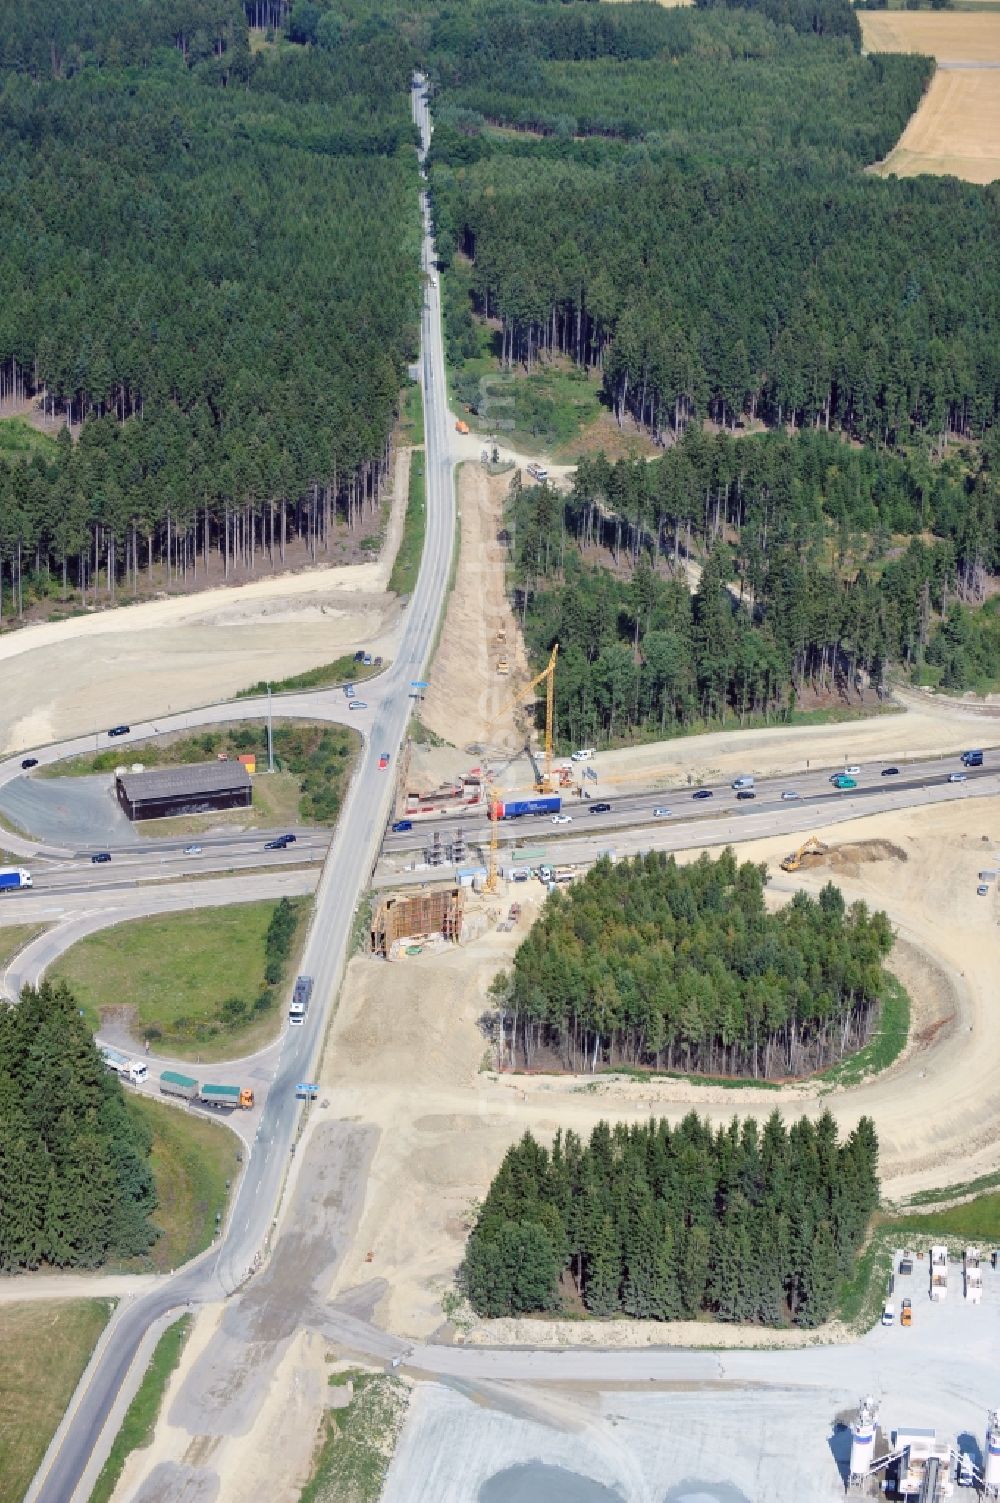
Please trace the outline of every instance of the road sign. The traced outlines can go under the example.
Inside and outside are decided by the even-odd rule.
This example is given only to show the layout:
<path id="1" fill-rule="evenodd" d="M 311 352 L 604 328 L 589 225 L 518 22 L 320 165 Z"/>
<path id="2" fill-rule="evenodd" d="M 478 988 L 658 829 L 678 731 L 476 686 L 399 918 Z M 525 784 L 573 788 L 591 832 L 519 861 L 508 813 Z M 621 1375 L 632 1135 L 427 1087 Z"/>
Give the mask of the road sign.
<path id="1" fill-rule="evenodd" d="M 410 688 L 423 689 L 429 687 L 429 681 L 411 681 Z"/>
<path id="2" fill-rule="evenodd" d="M 314 1097 L 319 1094 L 319 1088 L 318 1084 L 312 1083 L 299 1083 L 296 1087 L 296 1097 Z"/>

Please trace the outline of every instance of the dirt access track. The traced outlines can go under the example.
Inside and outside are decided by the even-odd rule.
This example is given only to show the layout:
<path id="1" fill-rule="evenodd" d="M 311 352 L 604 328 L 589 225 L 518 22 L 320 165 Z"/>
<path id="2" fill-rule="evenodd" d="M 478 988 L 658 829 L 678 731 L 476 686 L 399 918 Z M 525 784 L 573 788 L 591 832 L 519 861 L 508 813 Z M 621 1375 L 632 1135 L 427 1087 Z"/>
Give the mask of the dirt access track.
<path id="1" fill-rule="evenodd" d="M 910 52 L 934 56 L 939 64 L 929 88 L 893 151 L 876 170 L 885 175 L 911 176 L 921 174 L 950 175 L 982 185 L 1000 177 L 1000 10 L 969 12 L 914 11 L 896 10 L 859 13 L 866 52 Z"/>
<path id="2" fill-rule="evenodd" d="M 398 454 L 388 528 L 381 556 L 370 564 L 311 568 L 301 573 L 274 576 L 239 586 L 159 599 L 23 628 L 0 636 L 0 756 L 129 720 L 139 720 L 215 703 L 262 679 L 276 680 L 324 664 L 361 645 L 390 658 L 401 609 L 386 587 L 400 535 L 408 484 L 409 450 Z"/>
<path id="3" fill-rule="evenodd" d="M 537 883 L 516 889 L 525 911 L 513 933 L 497 933 L 495 924 L 469 945 L 389 963 L 365 958 L 352 961 L 320 1077 L 333 1114 L 378 1127 L 380 1133 L 357 1236 L 337 1280 L 338 1290 L 384 1280 L 376 1321 L 401 1335 L 426 1337 L 443 1319 L 441 1300 L 460 1261 L 474 1203 L 483 1196 L 506 1148 L 528 1128 L 547 1141 L 559 1125 L 586 1134 L 600 1117 L 637 1122 L 656 1112 L 675 1120 L 694 1107 L 721 1123 L 737 1113 L 817 1113 L 828 1105 L 845 1131 L 865 1112 L 874 1116 L 880 1139 L 883 1188 L 890 1199 L 994 1169 L 1000 1125 L 1000 1029 L 995 1010 L 996 939 L 1000 900 L 994 884 L 987 898 L 976 897 L 977 873 L 1000 850 L 1000 798 L 865 817 L 818 832 L 833 849 L 832 861 L 788 877 L 777 865 L 791 847 L 788 836 L 742 845 L 740 857 L 767 862 L 779 901 L 799 887 L 815 892 L 833 876 L 849 901 L 859 898 L 887 910 L 900 938 L 891 962 L 910 991 L 914 1007 L 910 1043 L 893 1068 L 856 1088 L 835 1090 L 805 1083 L 780 1090 L 726 1088 L 672 1079 L 637 1081 L 623 1077 L 496 1076 L 478 1020 L 488 1005 L 487 986 L 497 970 L 508 964 L 542 897 Z M 644 1343 L 654 1337 L 630 1324 L 622 1339 Z M 655 1341 L 670 1340 L 662 1326 L 655 1327 Z"/>

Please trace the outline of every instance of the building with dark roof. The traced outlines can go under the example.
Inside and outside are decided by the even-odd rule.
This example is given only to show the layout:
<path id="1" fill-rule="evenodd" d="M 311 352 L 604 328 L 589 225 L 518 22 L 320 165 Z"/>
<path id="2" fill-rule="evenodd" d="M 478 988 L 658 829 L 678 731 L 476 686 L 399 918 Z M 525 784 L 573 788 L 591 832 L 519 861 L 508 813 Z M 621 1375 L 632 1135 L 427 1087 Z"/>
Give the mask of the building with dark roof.
<path id="1" fill-rule="evenodd" d="M 250 808 L 252 803 L 252 782 L 246 767 L 236 760 L 172 766 L 140 772 L 121 772 L 116 777 L 116 795 L 119 803 L 129 819 L 134 821 L 238 808 Z"/>

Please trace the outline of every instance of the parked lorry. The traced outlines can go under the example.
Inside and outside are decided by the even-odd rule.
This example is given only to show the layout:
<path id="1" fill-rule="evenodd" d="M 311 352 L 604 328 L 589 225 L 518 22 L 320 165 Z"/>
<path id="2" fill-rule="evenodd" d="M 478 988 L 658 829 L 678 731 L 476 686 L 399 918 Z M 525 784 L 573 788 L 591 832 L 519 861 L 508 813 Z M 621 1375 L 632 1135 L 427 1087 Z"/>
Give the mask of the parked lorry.
<path id="1" fill-rule="evenodd" d="M 198 1099 L 201 1103 L 221 1109 L 251 1109 L 254 1104 L 254 1093 L 252 1088 L 235 1085 L 206 1083 L 199 1086 Z"/>
<path id="2" fill-rule="evenodd" d="M 124 1080 L 133 1085 L 142 1085 L 148 1077 L 148 1066 L 142 1061 L 136 1060 L 131 1056 L 109 1046 L 100 1045 L 99 1050 L 106 1066 Z"/>
<path id="3" fill-rule="evenodd" d="M 912 1325 L 912 1303 L 909 1297 L 901 1299 L 900 1325 L 904 1327 L 908 1327 Z"/>
<path id="4" fill-rule="evenodd" d="M 561 812 L 561 795 L 550 795 L 516 800 L 498 800 L 496 804 L 496 817 L 502 819 L 518 818 L 527 815 L 555 814 Z"/>
<path id="5" fill-rule="evenodd" d="M 161 1073 L 159 1080 L 159 1090 L 164 1094 L 176 1096 L 182 1099 L 189 1100 L 197 1099 L 198 1091 L 198 1080 L 175 1071 L 168 1070 Z"/>
<path id="6" fill-rule="evenodd" d="M 0 891 L 15 890 L 32 887 L 32 876 L 26 869 L 9 867 L 0 869 Z"/>

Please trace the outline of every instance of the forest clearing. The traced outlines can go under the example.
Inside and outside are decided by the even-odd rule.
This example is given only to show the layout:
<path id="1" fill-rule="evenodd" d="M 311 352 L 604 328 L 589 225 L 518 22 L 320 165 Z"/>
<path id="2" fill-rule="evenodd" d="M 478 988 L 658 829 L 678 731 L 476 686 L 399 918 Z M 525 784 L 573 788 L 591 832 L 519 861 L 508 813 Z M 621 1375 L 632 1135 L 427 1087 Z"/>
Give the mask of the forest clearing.
<path id="1" fill-rule="evenodd" d="M 387 536 L 380 558 L 361 564 L 316 568 L 226 588 L 218 588 L 29 626 L 0 638 L 0 661 L 4 676 L 4 712 L 0 725 L 0 754 L 80 734 L 122 718 L 149 718 L 226 698 L 262 679 L 277 680 L 319 666 L 361 644 L 390 658 L 400 615 L 399 603 L 386 589 L 401 531 L 409 471 L 408 454 L 398 461 Z"/>
<path id="2" fill-rule="evenodd" d="M 887 912 L 898 938 L 888 964 L 910 993 L 913 1008 L 909 1043 L 890 1070 L 848 1091 L 801 1084 L 779 1090 L 750 1086 L 736 1090 L 669 1077 L 496 1075 L 479 1021 L 489 1003 L 487 988 L 498 970 L 509 965 L 539 907 L 542 890 L 533 884 L 517 889 L 524 915 L 511 934 L 489 930 L 473 943 L 397 963 L 388 987 L 382 961 L 353 960 L 320 1078 L 340 1113 L 374 1123 L 382 1130 L 356 1242 L 336 1285 L 345 1290 L 376 1278 L 387 1282 L 375 1313 L 379 1324 L 416 1336 L 435 1330 L 471 1225 L 469 1207 L 483 1196 L 507 1148 L 530 1129 L 546 1145 L 559 1126 L 587 1135 L 599 1119 L 641 1122 L 654 1114 L 675 1122 L 693 1107 L 717 1125 L 749 1112 L 764 1118 L 773 1110 L 814 1117 L 828 1105 L 842 1133 L 853 1129 L 862 1113 L 872 1116 L 880 1142 L 880 1172 L 885 1194 L 894 1199 L 918 1189 L 961 1180 L 993 1165 L 1000 1099 L 1000 1041 L 987 1026 L 993 1005 L 996 898 L 975 898 L 976 872 L 993 846 L 982 843 L 984 833 L 1000 838 L 1000 799 L 983 799 L 970 806 L 945 805 L 862 818 L 816 832 L 832 846 L 832 861 L 791 878 L 777 871 L 789 845 L 787 836 L 740 845 L 739 859 L 766 862 L 772 875 L 767 902 L 783 902 L 799 887 L 815 895 L 833 875 L 848 904 L 858 899 Z M 713 1341 L 741 1341 L 741 1333 L 713 1330 Z M 624 1326 L 620 1340 L 629 1343 L 650 1339 Z M 602 1326 L 602 1342 L 619 1328 Z"/>

